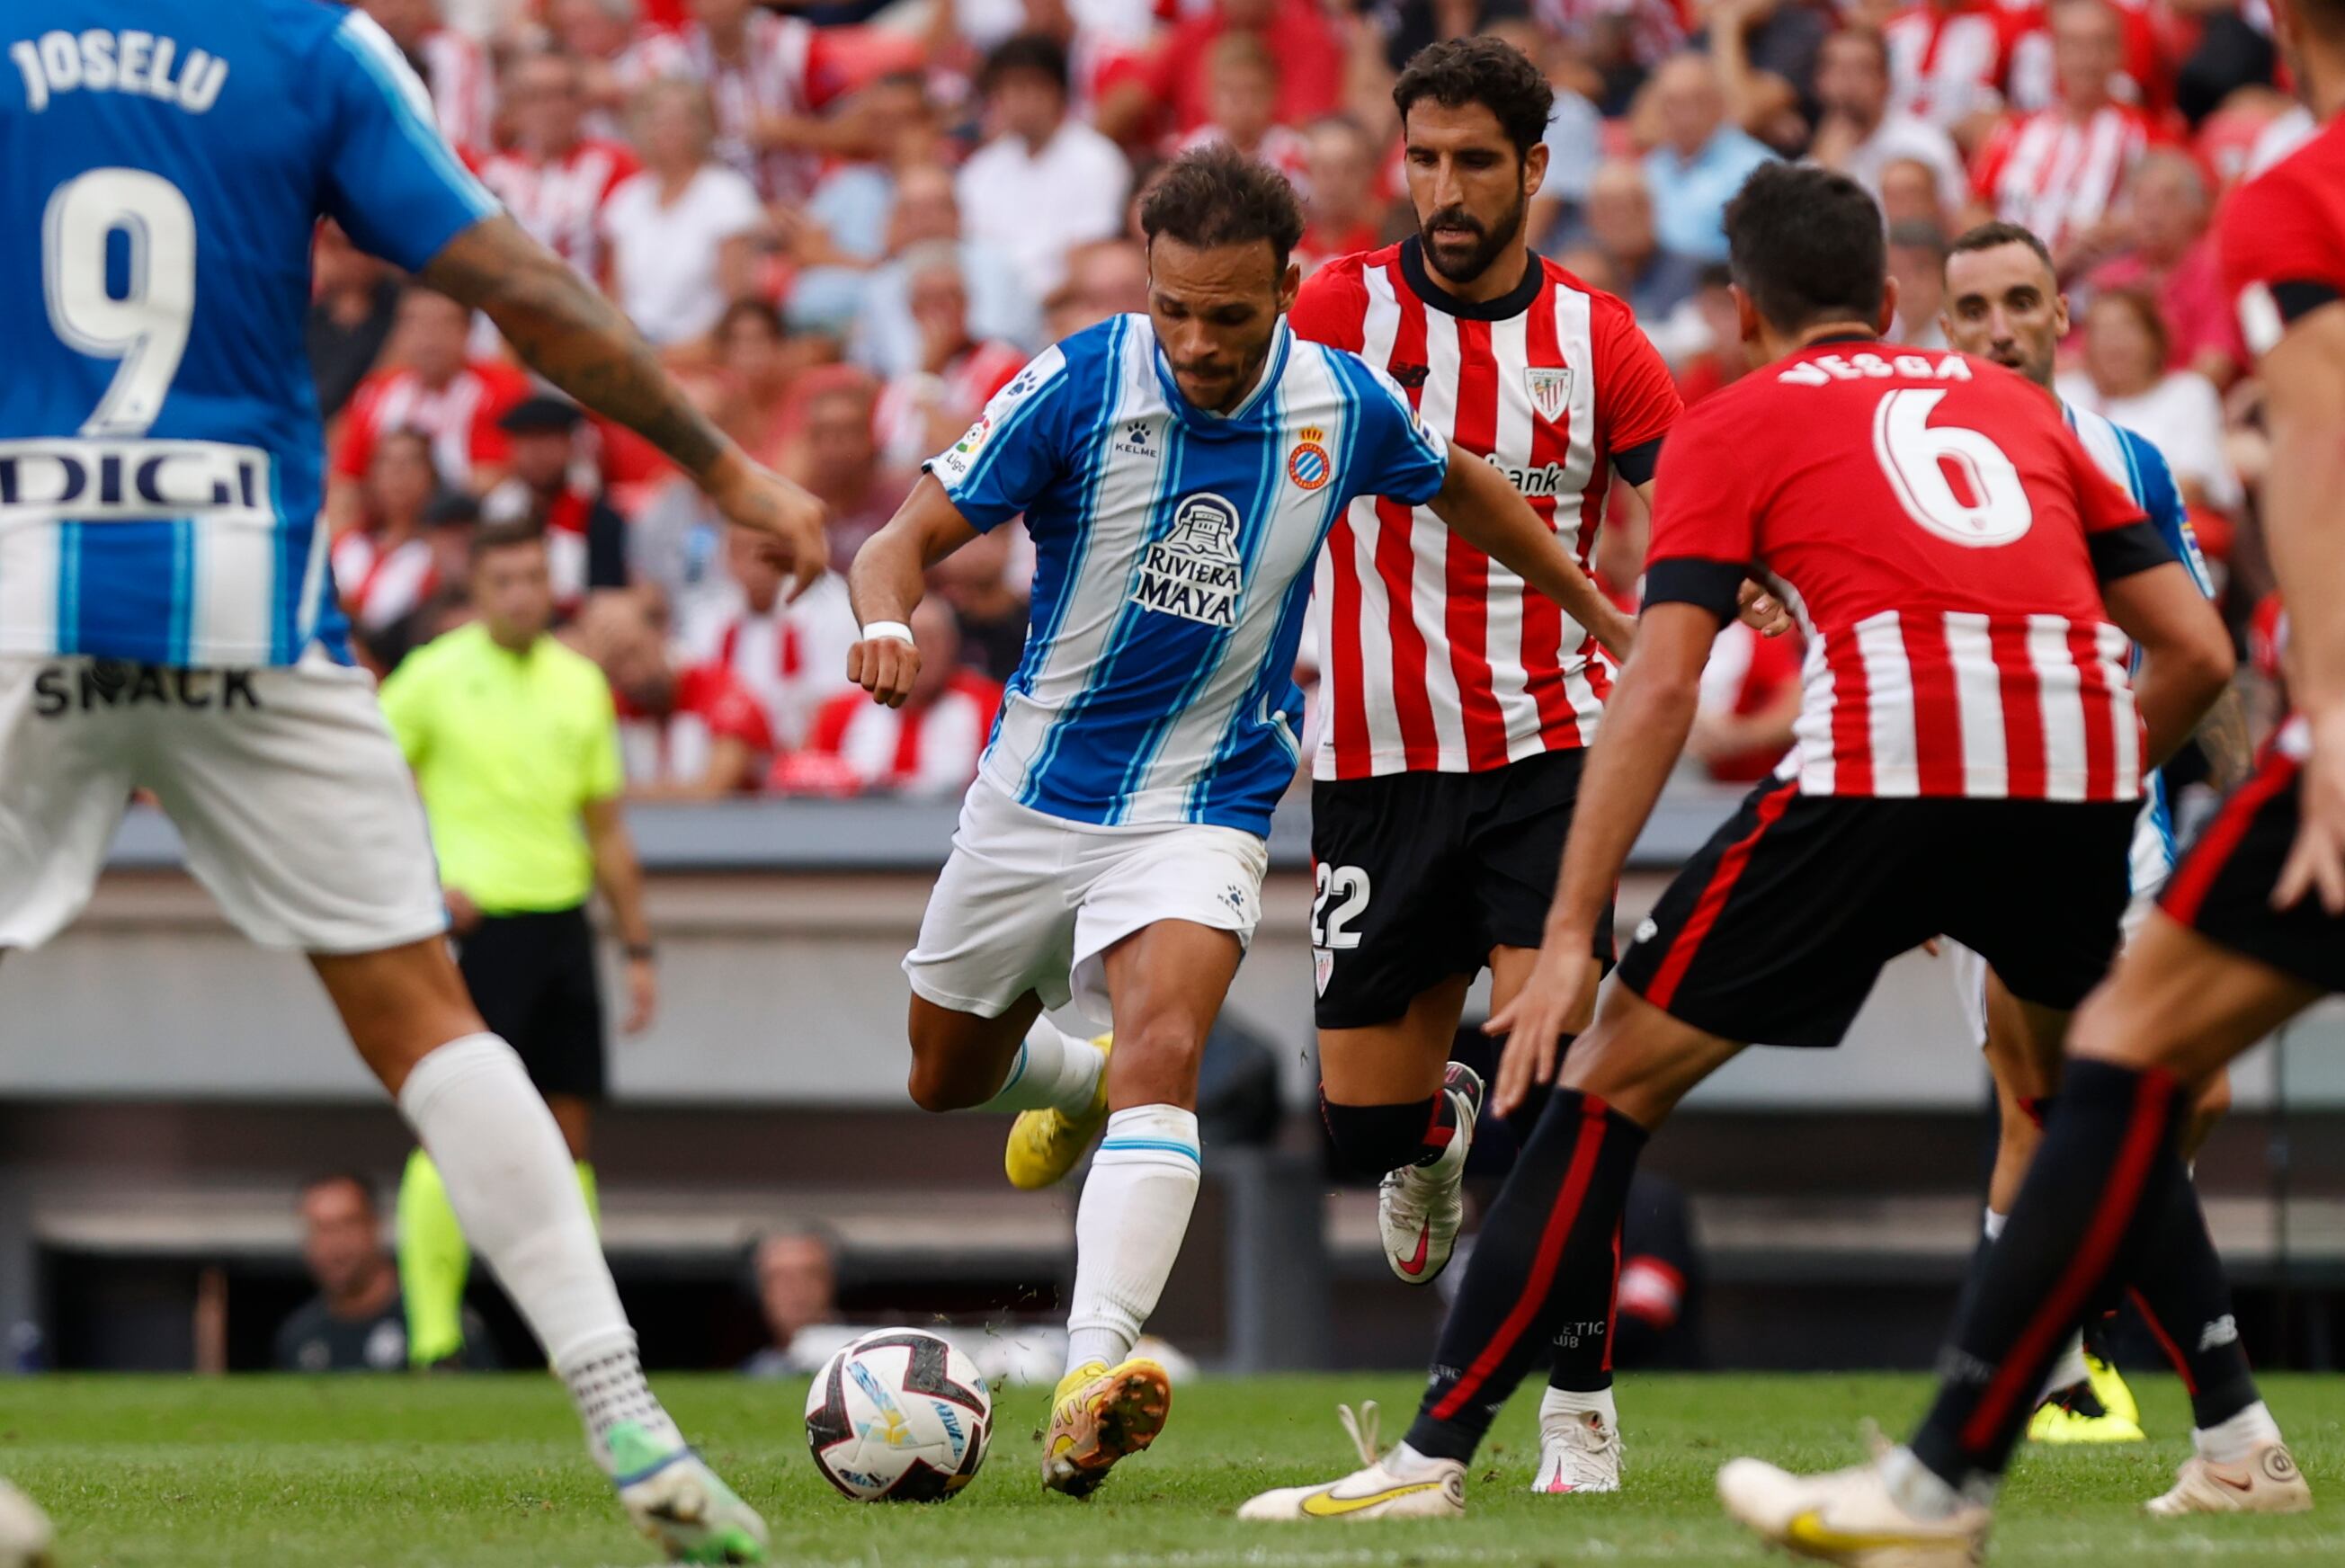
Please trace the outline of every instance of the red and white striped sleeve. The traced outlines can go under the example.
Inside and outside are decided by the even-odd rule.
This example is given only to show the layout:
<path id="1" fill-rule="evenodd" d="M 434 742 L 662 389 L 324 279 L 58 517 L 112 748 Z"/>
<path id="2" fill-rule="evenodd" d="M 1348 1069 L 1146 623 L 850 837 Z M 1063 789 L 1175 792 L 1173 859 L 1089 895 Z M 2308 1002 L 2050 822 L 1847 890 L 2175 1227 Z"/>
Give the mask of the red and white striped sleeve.
<path id="1" fill-rule="evenodd" d="M 1323 265 L 1304 281 L 1288 315 L 1289 328 L 1304 339 L 1357 353 L 1363 349 L 1368 298 L 1358 255 L 1338 258 Z"/>

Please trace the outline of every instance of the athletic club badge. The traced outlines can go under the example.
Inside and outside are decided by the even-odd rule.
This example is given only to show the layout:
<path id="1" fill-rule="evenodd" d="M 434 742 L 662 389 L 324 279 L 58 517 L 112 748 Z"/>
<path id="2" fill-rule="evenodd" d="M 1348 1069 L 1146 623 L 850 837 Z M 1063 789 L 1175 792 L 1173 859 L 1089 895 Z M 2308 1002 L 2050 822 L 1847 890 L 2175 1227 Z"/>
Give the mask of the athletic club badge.
<path id="1" fill-rule="evenodd" d="M 1573 371 L 1570 368 L 1528 367 L 1525 373 L 1529 398 L 1532 405 L 1540 417 L 1551 422 L 1560 418 L 1568 404 L 1573 380 Z"/>
<path id="2" fill-rule="evenodd" d="M 1307 492 L 1315 491 L 1324 487 L 1332 476 L 1332 461 L 1324 444 L 1324 432 L 1316 427 L 1306 427 L 1298 431 L 1297 444 L 1291 450 L 1286 466 L 1289 478 L 1300 489 Z"/>

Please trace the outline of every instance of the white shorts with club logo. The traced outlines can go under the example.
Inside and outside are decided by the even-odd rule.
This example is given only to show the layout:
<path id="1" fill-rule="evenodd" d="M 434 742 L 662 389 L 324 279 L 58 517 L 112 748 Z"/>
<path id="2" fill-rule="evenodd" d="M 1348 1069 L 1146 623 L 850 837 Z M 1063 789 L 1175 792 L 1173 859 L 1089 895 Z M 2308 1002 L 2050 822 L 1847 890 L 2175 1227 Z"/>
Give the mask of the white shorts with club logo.
<path id="1" fill-rule="evenodd" d="M 1260 917 L 1260 894 L 1268 862 L 1264 840 L 1235 828 L 1196 824 L 1105 826 L 1073 822 L 1024 806 L 980 776 L 966 795 L 951 850 L 927 906 L 916 946 L 903 963 L 914 992 L 935 1005 L 987 1017 L 998 1017 L 1030 989 L 1049 1010 L 1071 1006 L 1098 1029 L 1112 1027 L 1103 956 L 1113 945 L 1158 920 L 1180 919 L 1231 932 L 1247 946 Z"/>
<path id="2" fill-rule="evenodd" d="M 150 790 L 180 834 L 188 868 L 243 934 L 267 946 L 329 954 L 368 953 L 442 934 L 446 916 L 424 816 L 409 768 L 377 705 L 372 676 L 315 654 L 299 666 L 178 671 L 83 657 L 0 657 L 0 947 L 37 947 L 69 924 L 86 904 L 132 792 Z"/>

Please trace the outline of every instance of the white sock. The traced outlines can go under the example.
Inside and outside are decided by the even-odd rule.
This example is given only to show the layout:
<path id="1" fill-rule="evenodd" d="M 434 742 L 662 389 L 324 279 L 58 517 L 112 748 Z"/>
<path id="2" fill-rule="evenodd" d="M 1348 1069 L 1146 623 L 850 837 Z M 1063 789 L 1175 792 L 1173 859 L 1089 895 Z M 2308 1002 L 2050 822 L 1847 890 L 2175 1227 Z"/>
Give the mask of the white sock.
<path id="1" fill-rule="evenodd" d="M 2085 1360 L 2083 1337 L 2080 1330 L 2071 1335 L 2060 1357 L 2053 1365 L 2046 1378 L 2039 1398 L 2088 1381 L 2091 1374 Z"/>
<path id="2" fill-rule="evenodd" d="M 1954 1513 L 1964 1494 L 1919 1462 L 1909 1448 L 1901 1446 L 1885 1454 L 1877 1463 L 1891 1498 L 1908 1514 L 1916 1519 L 1942 1520 Z"/>
<path id="3" fill-rule="evenodd" d="M 590 1452 L 608 1469 L 605 1434 L 616 1421 L 634 1421 L 681 1445 L 675 1429 L 644 1383 L 632 1331 L 620 1303 L 569 1157 L 553 1118 L 511 1047 L 485 1032 L 452 1041 L 427 1054 L 411 1071 L 398 1097 L 401 1110 L 438 1168 L 451 1205 L 473 1248 L 493 1270 L 573 1394 L 587 1428 Z"/>
<path id="4" fill-rule="evenodd" d="M 1089 1110 L 1093 1104 L 1105 1059 L 1090 1040 L 1066 1034 L 1045 1018 L 1039 1018 L 1019 1047 L 1004 1082 L 993 1097 L 975 1108 L 982 1111 L 1009 1112 L 1053 1108 L 1071 1116 Z"/>
<path id="5" fill-rule="evenodd" d="M 2008 1220 L 2008 1215 L 1989 1208 L 1984 1213 L 1984 1232 L 1987 1239 L 1992 1241 L 1999 1239 Z"/>
<path id="6" fill-rule="evenodd" d="M 1539 1418 L 1542 1430 L 1551 1421 L 1567 1420 L 1591 1412 L 1598 1414 L 1608 1430 L 1618 1430 L 1618 1421 L 1613 1390 L 1609 1388 L 1589 1392 L 1563 1391 L 1550 1386 L 1542 1394 L 1539 1409 Z"/>
<path id="7" fill-rule="evenodd" d="M 1459 1462 L 1423 1455 L 1404 1441 L 1383 1457 L 1384 1466 L 1390 1474 L 1402 1481 L 1410 1481 L 1436 1476 L 1450 1466 L 1457 1465 Z"/>
<path id="8" fill-rule="evenodd" d="M 2246 1462 L 2258 1446 L 2283 1441 L 2279 1428 L 2265 1403 L 2259 1400 L 2215 1427 L 2193 1431 L 2194 1446 L 2199 1458 L 2216 1463 L 2235 1464 Z"/>
<path id="9" fill-rule="evenodd" d="M 1076 1223 L 1077 1263 L 1069 1319 L 1068 1370 L 1096 1361 L 1113 1366 L 1128 1357 L 1155 1304 L 1180 1250 L 1200 1182 L 1200 1137 L 1195 1113 L 1175 1106 L 1155 1103 L 1112 1113 L 1079 1200 Z"/>

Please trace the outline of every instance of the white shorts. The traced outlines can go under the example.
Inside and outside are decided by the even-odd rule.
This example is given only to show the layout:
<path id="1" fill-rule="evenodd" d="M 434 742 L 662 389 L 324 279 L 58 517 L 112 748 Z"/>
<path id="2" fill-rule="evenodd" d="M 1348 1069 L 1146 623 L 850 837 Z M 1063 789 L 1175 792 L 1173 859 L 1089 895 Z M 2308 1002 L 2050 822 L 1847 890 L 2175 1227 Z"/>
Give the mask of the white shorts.
<path id="1" fill-rule="evenodd" d="M 981 777 L 966 794 L 952 847 L 927 907 L 916 946 L 903 964 L 914 992 L 939 1006 L 987 1017 L 999 1017 L 1029 990 L 1038 993 L 1046 1009 L 1071 1006 L 1098 1029 L 1112 1027 L 1102 956 L 1117 942 L 1158 920 L 1181 919 L 1231 932 L 1247 945 L 1260 918 L 1260 890 L 1267 867 L 1267 845 L 1254 835 L 1229 827 L 1188 824 L 1104 827 L 1072 822 L 1026 807 Z"/>
<path id="2" fill-rule="evenodd" d="M 264 946 L 332 955 L 368 952 L 428 938 L 445 930 L 444 906 L 423 813 L 407 764 L 377 705 L 371 675 L 318 657 L 299 666 L 178 672 L 86 658 L 0 657 L 0 947 L 37 947 L 68 925 L 86 904 L 132 791 L 151 789 L 180 834 L 189 869 L 241 932 Z"/>
<path id="3" fill-rule="evenodd" d="M 1951 976 L 1970 1039 L 1983 1047 L 1987 1039 L 1985 988 L 1989 966 L 1982 956 L 1960 943 L 1948 941 L 1945 945 L 1951 966 Z M 2123 943 L 2129 945 L 2149 917 L 2165 880 L 2161 875 L 2155 886 L 2136 893 L 2122 916 Z"/>

